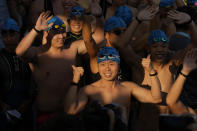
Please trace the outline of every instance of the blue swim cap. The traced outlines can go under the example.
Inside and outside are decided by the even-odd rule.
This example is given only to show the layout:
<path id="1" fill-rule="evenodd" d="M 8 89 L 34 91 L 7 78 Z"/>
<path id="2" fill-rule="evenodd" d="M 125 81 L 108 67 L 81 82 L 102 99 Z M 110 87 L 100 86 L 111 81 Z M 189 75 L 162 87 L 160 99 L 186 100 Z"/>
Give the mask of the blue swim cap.
<path id="1" fill-rule="evenodd" d="M 160 42 L 167 43 L 168 40 L 165 33 L 161 30 L 153 30 L 150 34 L 148 40 L 148 44 L 151 45 L 151 44 Z"/>
<path id="2" fill-rule="evenodd" d="M 175 2 L 174 0 L 160 0 L 160 2 L 159 6 L 162 7 L 173 6 Z"/>
<path id="3" fill-rule="evenodd" d="M 65 24 L 64 23 L 59 17 L 55 16 L 53 18 L 49 20 L 47 24 L 54 23 L 53 26 L 45 30 L 47 31 L 51 30 L 53 28 L 57 28 L 57 29 L 61 27 L 62 28 L 66 28 Z"/>
<path id="4" fill-rule="evenodd" d="M 123 21 L 125 20 L 123 20 L 119 17 L 115 16 L 111 16 L 113 17 L 108 18 L 105 23 L 104 26 L 104 31 L 107 32 L 108 32 L 116 28 L 121 28 L 122 27 L 126 28 L 126 23 Z"/>
<path id="5" fill-rule="evenodd" d="M 19 27 L 15 20 L 14 20 L 10 18 L 9 18 L 5 20 L 1 26 L 1 30 L 13 30 L 17 32 L 19 32 Z"/>
<path id="6" fill-rule="evenodd" d="M 84 9 L 83 8 L 79 6 L 76 6 L 72 8 L 69 16 L 70 17 L 79 15 L 77 16 L 84 16 Z"/>
<path id="7" fill-rule="evenodd" d="M 105 47 L 103 48 L 98 52 L 97 59 L 97 63 L 101 63 L 99 62 L 110 60 L 114 61 L 118 63 L 120 63 L 120 57 L 118 52 L 115 48 L 109 47 Z"/>
<path id="8" fill-rule="evenodd" d="M 131 9 L 127 6 L 121 6 L 116 10 L 115 15 L 116 16 L 122 18 L 127 25 L 129 25 L 133 17 L 133 15 Z"/>
<path id="9" fill-rule="evenodd" d="M 177 51 L 184 49 L 190 44 L 191 44 L 191 37 L 189 36 L 190 35 L 183 32 L 177 32 L 177 33 L 170 36 L 169 39 L 168 43 L 169 47 L 170 50 Z M 184 37 L 179 37 L 182 36 Z"/>
<path id="10" fill-rule="evenodd" d="M 190 6 L 197 5 L 197 0 L 187 0 L 187 5 Z"/>

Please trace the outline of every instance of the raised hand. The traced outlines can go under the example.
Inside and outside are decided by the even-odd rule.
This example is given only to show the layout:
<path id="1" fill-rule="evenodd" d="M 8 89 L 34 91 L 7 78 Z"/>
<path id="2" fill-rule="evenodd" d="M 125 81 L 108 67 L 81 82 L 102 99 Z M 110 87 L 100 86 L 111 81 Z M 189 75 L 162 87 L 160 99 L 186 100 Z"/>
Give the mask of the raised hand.
<path id="1" fill-rule="evenodd" d="M 53 24 L 54 23 L 50 23 L 48 26 L 47 22 L 54 16 L 50 16 L 50 11 L 46 11 L 48 12 L 42 12 L 38 18 L 36 23 L 35 28 L 39 31 L 45 30 L 52 26 Z"/>
<path id="2" fill-rule="evenodd" d="M 77 67 L 74 65 L 72 65 L 73 71 L 73 81 L 74 83 L 78 83 L 81 77 L 83 76 L 84 72 L 84 71 L 83 67 Z"/>
<path id="3" fill-rule="evenodd" d="M 184 59 L 183 66 L 182 72 L 183 71 L 185 73 L 189 74 L 193 69 L 197 68 L 197 48 L 196 48 L 192 50 L 187 53 Z"/>
<path id="4" fill-rule="evenodd" d="M 149 6 L 139 12 L 137 16 L 138 19 L 142 21 L 144 21 L 151 20 L 155 15 L 158 11 L 156 10 L 157 9 Z"/>
<path id="5" fill-rule="evenodd" d="M 187 13 L 181 12 L 174 10 L 172 10 L 168 12 L 168 18 L 170 18 L 174 20 L 177 24 L 182 24 L 187 22 L 191 20 L 190 14 L 189 16 Z"/>
<path id="6" fill-rule="evenodd" d="M 150 55 L 150 54 L 146 57 L 148 58 L 143 58 L 142 61 L 142 65 L 146 71 L 147 70 L 148 72 L 152 72 L 150 71 L 154 70 L 151 62 Z"/>

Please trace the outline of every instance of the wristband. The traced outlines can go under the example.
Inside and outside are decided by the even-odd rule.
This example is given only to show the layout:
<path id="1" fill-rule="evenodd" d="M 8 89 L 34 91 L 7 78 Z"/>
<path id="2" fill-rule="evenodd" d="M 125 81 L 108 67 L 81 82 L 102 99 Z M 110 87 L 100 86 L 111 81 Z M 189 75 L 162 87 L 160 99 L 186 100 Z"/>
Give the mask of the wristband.
<path id="1" fill-rule="evenodd" d="M 37 30 L 34 25 L 33 29 L 38 33 L 41 33 L 41 31 Z"/>
<path id="2" fill-rule="evenodd" d="M 139 19 L 136 15 L 136 18 L 135 18 L 139 24 L 143 22 L 140 20 Z"/>
<path id="3" fill-rule="evenodd" d="M 180 71 L 179 74 L 185 77 L 189 76 L 187 75 L 186 75 Z"/>
<path id="4" fill-rule="evenodd" d="M 155 73 L 154 74 L 150 74 L 149 72 L 149 76 L 156 76 L 158 74 L 156 70 L 155 69 Z"/>

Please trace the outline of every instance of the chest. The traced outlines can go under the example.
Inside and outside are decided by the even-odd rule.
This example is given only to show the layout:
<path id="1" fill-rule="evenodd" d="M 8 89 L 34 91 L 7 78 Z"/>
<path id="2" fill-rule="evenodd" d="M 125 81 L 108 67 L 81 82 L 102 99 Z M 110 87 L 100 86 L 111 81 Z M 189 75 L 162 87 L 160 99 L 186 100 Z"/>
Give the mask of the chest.
<path id="1" fill-rule="evenodd" d="M 125 91 L 127 90 L 119 89 L 106 89 L 102 90 L 102 89 L 98 91 L 96 91 L 98 92 L 93 95 L 91 95 L 91 99 L 95 100 L 100 101 L 100 103 L 104 105 L 113 103 L 117 103 L 118 104 L 127 106 L 129 102 L 130 98 L 130 96 L 129 92 Z"/>

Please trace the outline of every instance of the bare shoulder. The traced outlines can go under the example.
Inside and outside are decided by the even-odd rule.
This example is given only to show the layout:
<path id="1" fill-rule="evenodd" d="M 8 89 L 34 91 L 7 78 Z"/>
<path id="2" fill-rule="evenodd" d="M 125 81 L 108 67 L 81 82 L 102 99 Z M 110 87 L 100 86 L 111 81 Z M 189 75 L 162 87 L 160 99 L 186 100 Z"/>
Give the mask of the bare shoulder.
<path id="1" fill-rule="evenodd" d="M 135 88 L 136 88 L 140 87 L 135 83 L 130 81 L 123 81 L 125 82 L 121 82 L 121 85 L 125 87 L 129 90 L 131 91 Z"/>
<path id="2" fill-rule="evenodd" d="M 78 41 L 74 41 L 71 46 L 71 47 L 75 47 L 77 50 L 79 54 L 83 54 L 87 53 L 87 50 L 85 44 L 83 40 L 76 40 Z"/>
<path id="3" fill-rule="evenodd" d="M 120 84 L 127 87 L 130 86 L 132 87 L 138 85 L 136 83 L 129 81 L 120 82 L 122 83 Z"/>
<path id="4" fill-rule="evenodd" d="M 79 46 L 84 44 L 84 41 L 82 40 L 77 40 L 71 43 L 73 44 L 70 45 L 75 46 Z"/>
<path id="5" fill-rule="evenodd" d="M 97 86 L 97 82 L 96 82 L 94 83 L 93 83 L 84 87 L 84 89 L 83 89 L 86 94 L 90 95 L 97 91 L 99 87 Z"/>

